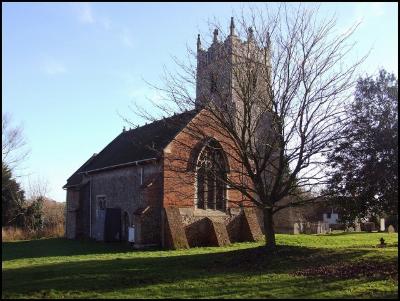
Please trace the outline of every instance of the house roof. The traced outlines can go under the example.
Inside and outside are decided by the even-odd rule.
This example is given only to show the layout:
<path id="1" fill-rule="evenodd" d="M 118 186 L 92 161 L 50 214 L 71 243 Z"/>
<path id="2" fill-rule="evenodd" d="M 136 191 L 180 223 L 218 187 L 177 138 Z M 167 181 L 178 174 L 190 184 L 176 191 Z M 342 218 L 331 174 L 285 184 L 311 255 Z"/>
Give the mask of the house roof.
<path id="1" fill-rule="evenodd" d="M 91 157 L 80 167 L 67 179 L 67 184 L 63 186 L 63 188 L 75 186 L 77 186 L 82 182 L 83 176 L 81 172 L 85 171 L 86 170 L 86 166 L 94 159 L 97 154 L 93 154 L 92 157 Z"/>
<path id="2" fill-rule="evenodd" d="M 122 132 L 99 153 L 93 156 L 80 167 L 68 180 L 64 188 L 77 185 L 81 182 L 83 173 L 101 169 L 105 169 L 109 167 L 152 158 L 159 158 L 163 150 L 174 138 L 190 121 L 196 115 L 197 111 L 192 110 L 147 124 L 138 128 Z"/>

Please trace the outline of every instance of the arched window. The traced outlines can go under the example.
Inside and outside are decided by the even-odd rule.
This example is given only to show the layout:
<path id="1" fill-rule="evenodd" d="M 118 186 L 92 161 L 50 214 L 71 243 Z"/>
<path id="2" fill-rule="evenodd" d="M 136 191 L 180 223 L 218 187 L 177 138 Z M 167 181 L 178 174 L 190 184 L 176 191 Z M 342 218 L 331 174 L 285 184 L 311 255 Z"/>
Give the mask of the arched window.
<path id="1" fill-rule="evenodd" d="M 209 209 L 225 211 L 226 207 L 226 188 L 227 166 L 226 159 L 224 155 L 223 150 L 219 143 L 216 140 L 212 139 L 207 142 L 198 155 L 196 167 L 197 199 L 197 208 L 204 209 Z"/>

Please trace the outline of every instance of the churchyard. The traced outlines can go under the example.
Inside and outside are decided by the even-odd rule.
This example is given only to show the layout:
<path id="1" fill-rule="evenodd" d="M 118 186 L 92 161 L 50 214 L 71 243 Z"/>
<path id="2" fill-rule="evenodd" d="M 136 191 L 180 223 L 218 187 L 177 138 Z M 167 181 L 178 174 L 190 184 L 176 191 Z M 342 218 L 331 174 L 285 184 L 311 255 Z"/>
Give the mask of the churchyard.
<path id="1" fill-rule="evenodd" d="M 277 234 L 277 252 L 273 255 L 266 253 L 262 246 L 264 242 L 244 243 L 236 243 L 226 247 L 206 247 L 172 251 L 158 250 L 134 251 L 123 244 L 109 244 L 86 241 L 71 241 L 64 239 L 47 239 L 24 241 L 2 242 L 2 298 L 398 298 L 398 233 L 348 233 L 342 232 L 325 235 L 293 235 Z M 384 238 L 385 247 L 379 247 L 381 238 Z"/>

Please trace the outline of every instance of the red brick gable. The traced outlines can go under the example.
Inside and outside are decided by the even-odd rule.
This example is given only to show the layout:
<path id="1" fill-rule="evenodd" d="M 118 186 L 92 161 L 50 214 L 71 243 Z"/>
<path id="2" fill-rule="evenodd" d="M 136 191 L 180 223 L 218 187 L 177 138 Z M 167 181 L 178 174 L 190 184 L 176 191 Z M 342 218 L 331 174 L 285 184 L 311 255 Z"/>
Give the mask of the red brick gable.
<path id="1" fill-rule="evenodd" d="M 181 208 L 184 207 L 194 207 L 195 203 L 196 184 L 195 171 L 193 164 L 203 141 L 208 137 L 211 137 L 218 141 L 222 147 L 228 161 L 229 169 L 228 175 L 229 179 L 237 183 L 241 182 L 243 178 L 239 171 L 243 169 L 236 156 L 235 158 L 234 144 L 227 133 L 220 128 L 216 126 L 217 122 L 207 110 L 202 110 L 190 121 L 164 149 L 163 166 L 163 176 L 164 180 L 163 195 L 163 207 L 169 207 L 176 206 Z M 228 189 L 228 208 L 237 207 L 241 204 L 245 206 L 252 206 L 252 203 L 245 198 L 240 192 L 234 189 Z M 195 129 L 202 129 L 201 133 Z"/>

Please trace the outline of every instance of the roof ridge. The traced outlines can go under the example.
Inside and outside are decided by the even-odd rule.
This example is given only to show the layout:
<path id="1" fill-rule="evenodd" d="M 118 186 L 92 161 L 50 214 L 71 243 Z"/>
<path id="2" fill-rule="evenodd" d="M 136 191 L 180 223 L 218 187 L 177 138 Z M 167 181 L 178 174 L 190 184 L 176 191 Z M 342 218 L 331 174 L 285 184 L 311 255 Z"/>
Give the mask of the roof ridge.
<path id="1" fill-rule="evenodd" d="M 162 122 L 167 122 L 167 121 L 172 119 L 173 118 L 177 118 L 182 115 L 187 114 L 192 114 L 196 112 L 196 109 L 192 109 L 192 110 L 185 111 L 177 114 L 174 113 L 174 115 L 168 117 L 164 117 L 160 119 L 154 120 L 152 122 L 144 124 L 145 125 L 139 126 L 138 126 L 135 128 L 130 129 L 123 132 L 121 134 L 131 133 L 135 131 L 136 130 L 141 129 L 148 126 L 154 125 L 155 123 Z"/>
<path id="2" fill-rule="evenodd" d="M 197 114 L 198 110 L 195 109 L 186 111 L 156 120 L 148 124 L 127 131 L 121 132 L 96 155 L 87 160 L 67 181 L 67 185 L 71 185 L 76 182 L 81 182 L 76 176 L 78 172 L 83 172 L 91 170 L 100 169 L 110 166 L 122 165 L 126 163 L 150 158 L 154 158 L 162 155 L 162 151 Z"/>

